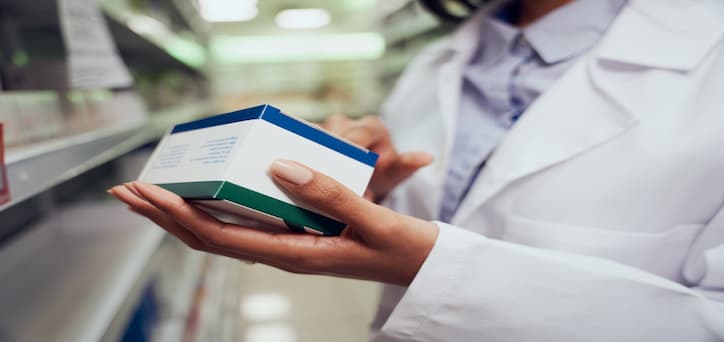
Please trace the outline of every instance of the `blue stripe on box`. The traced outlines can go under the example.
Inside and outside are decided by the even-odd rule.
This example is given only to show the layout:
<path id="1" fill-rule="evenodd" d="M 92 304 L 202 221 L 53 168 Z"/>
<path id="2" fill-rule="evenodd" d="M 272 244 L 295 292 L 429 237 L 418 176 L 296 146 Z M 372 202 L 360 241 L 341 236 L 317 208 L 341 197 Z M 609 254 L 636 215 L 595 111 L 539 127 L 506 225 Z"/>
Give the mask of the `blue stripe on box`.
<path id="1" fill-rule="evenodd" d="M 179 133 L 233 123 L 243 121 L 257 119 L 262 119 L 279 127 L 315 142 L 326 147 L 370 166 L 374 167 L 378 158 L 376 153 L 358 147 L 337 138 L 317 128 L 295 119 L 282 113 L 279 109 L 269 105 L 262 105 L 254 107 L 198 120 L 178 125 L 172 129 L 171 134 Z"/>
<path id="2" fill-rule="evenodd" d="M 171 134 L 173 134 L 207 128 L 237 122 L 261 118 L 269 106 L 277 111 L 280 111 L 276 108 L 266 105 L 263 105 L 237 111 L 201 119 L 177 125 L 172 129 Z"/>

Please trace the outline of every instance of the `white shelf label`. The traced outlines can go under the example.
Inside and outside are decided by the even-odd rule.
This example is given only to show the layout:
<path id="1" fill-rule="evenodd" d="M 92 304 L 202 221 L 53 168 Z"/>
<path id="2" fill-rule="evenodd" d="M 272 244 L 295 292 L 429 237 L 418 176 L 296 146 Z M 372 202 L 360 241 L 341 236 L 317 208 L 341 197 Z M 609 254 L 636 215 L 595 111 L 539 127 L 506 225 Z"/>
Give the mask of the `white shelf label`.
<path id="1" fill-rule="evenodd" d="M 119 56 L 100 8 L 97 0 L 58 0 L 58 6 L 63 37 L 68 55 L 68 63 L 71 87 L 81 89 L 98 88 L 126 87 L 132 85 L 132 79 L 125 65 Z"/>

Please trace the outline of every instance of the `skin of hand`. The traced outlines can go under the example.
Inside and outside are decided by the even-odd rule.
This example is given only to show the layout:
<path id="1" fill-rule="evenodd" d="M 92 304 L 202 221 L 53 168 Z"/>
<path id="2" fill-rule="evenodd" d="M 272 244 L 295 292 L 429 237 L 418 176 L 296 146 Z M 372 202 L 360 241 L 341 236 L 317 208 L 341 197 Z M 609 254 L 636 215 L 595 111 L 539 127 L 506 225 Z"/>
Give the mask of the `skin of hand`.
<path id="1" fill-rule="evenodd" d="M 433 156 L 425 152 L 418 151 L 403 153 L 399 153 L 395 148 L 389 133 L 387 129 L 377 116 L 368 116 L 354 121 L 342 115 L 334 115 L 326 120 L 323 124 L 323 128 L 335 134 L 340 137 L 360 146 L 376 152 L 379 156 L 366 196 L 378 202 L 384 199 L 395 187 L 408 178 L 418 170 L 432 163 Z"/>
<path id="2" fill-rule="evenodd" d="M 327 275 L 376 281 L 404 286 L 409 285 L 430 252 L 437 238 L 439 228 L 436 224 L 400 214 L 366 200 L 327 176 L 293 161 L 277 160 L 270 166 L 270 177 L 292 197 L 328 215 L 348 224 L 342 235 L 329 237 L 304 234 L 271 232 L 224 223 L 207 214 L 175 194 L 153 185 L 135 182 L 113 187 L 108 192 L 128 205 L 130 210 L 146 217 L 194 249 L 248 261 L 262 263 L 294 273 Z"/>

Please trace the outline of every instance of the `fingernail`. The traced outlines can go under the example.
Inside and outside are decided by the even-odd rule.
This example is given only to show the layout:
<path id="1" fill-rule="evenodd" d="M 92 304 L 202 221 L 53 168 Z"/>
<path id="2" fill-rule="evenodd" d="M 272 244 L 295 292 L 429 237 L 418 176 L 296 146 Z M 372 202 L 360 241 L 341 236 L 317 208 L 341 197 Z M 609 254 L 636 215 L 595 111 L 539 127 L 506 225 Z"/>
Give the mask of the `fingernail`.
<path id="1" fill-rule="evenodd" d="M 273 174 L 289 182 L 299 186 L 307 184 L 312 180 L 313 176 L 311 171 L 294 162 L 286 160 L 277 160 L 272 163 L 270 170 Z"/>

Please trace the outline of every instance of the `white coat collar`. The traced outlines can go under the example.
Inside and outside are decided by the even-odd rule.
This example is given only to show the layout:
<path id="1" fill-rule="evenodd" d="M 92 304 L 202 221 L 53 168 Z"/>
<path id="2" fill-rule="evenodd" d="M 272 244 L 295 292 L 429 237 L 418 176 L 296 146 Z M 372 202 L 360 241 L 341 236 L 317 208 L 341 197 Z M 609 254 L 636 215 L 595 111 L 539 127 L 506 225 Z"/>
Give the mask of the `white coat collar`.
<path id="1" fill-rule="evenodd" d="M 628 11 L 623 11 L 599 46 L 595 53 L 598 58 L 649 67 L 685 71 L 694 68 L 719 40 L 724 32 L 724 0 L 630 0 Z"/>
<path id="2" fill-rule="evenodd" d="M 594 53 L 599 58 L 644 66 L 680 70 L 689 70 L 695 66 L 724 34 L 724 0 L 629 0 L 625 10 L 618 17 Z M 488 15 L 490 10 L 499 6 L 506 1 L 495 1 L 479 10 L 474 16 L 461 25 L 441 46 L 443 51 L 465 54 L 472 54 L 477 46 L 481 21 Z"/>
<path id="3" fill-rule="evenodd" d="M 507 1 L 505 0 L 500 0 L 498 1 L 494 1 L 478 10 L 473 16 L 466 21 L 459 27 L 455 31 L 445 42 L 442 46 L 443 50 L 445 50 L 461 54 L 470 54 L 474 53 L 478 46 L 479 42 L 481 25 L 483 20 L 489 15 L 491 10 L 497 8 Z"/>

